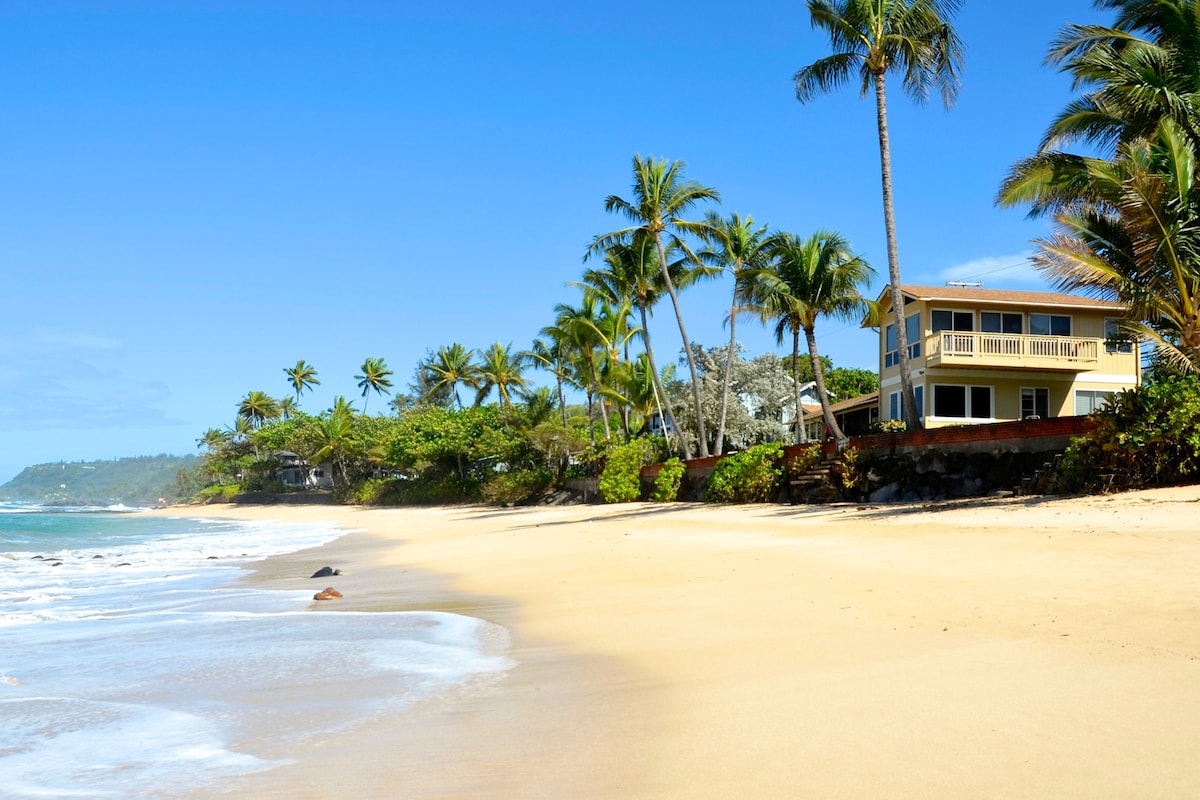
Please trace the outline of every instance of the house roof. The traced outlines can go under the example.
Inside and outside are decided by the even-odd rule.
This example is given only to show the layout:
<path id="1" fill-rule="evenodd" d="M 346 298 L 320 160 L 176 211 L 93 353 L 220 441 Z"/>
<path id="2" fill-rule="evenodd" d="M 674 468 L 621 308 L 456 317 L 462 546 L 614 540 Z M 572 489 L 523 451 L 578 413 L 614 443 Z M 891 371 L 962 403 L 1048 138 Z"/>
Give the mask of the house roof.
<path id="1" fill-rule="evenodd" d="M 907 296 L 920 301 L 984 302 L 991 306 L 1031 307 L 1100 310 L 1117 312 L 1126 310 L 1124 305 L 1114 301 L 1061 293 L 988 289 L 971 287 L 941 286 L 901 285 L 902 292 Z M 890 310 L 890 290 L 886 286 L 878 298 L 879 303 Z"/>
<path id="2" fill-rule="evenodd" d="M 831 412 L 835 415 L 858 408 L 873 406 L 878 403 L 880 395 L 879 391 L 878 391 L 854 397 L 830 405 Z M 806 412 L 806 416 L 820 416 L 823 412 L 820 406 L 813 407 L 805 406 Z"/>

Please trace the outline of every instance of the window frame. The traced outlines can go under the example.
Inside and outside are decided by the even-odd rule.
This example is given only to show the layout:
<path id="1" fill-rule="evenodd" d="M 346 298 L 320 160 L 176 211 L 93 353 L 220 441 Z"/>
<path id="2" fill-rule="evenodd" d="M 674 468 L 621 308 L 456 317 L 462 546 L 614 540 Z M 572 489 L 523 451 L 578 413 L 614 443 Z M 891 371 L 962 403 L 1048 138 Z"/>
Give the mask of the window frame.
<path id="1" fill-rule="evenodd" d="M 995 419 L 995 406 L 996 394 L 994 385 L 980 384 L 933 384 L 932 390 L 933 404 L 932 416 L 939 420 L 966 420 L 991 421 Z M 963 394 L 963 403 L 964 415 L 960 416 L 956 415 L 939 413 L 939 394 L 945 390 L 961 390 Z M 988 406 L 986 415 L 977 414 L 975 395 L 977 391 L 986 391 L 988 395 Z"/>
<path id="2" fill-rule="evenodd" d="M 1049 403 L 1050 391 L 1048 387 L 1041 387 L 1028 386 L 1020 388 L 1020 419 L 1024 420 L 1033 418 L 1042 419 L 1050 418 Z M 1026 395 L 1026 391 L 1032 393 L 1032 414 L 1027 414 L 1025 401 Z M 1038 393 L 1044 393 L 1044 403 L 1045 413 L 1039 413 L 1039 400 Z"/>
<path id="3" fill-rule="evenodd" d="M 939 333 L 946 330 L 953 332 L 977 332 L 976 312 L 972 310 L 938 308 L 930 310 L 931 322 L 930 328 L 932 333 Z M 936 316 L 943 314 L 950 314 L 950 327 L 937 327 Z M 970 328 L 958 328 L 959 322 L 964 318 L 969 322 Z"/>
<path id="4" fill-rule="evenodd" d="M 1028 316 L 1029 322 L 1028 327 L 1030 336 L 1058 336 L 1069 337 L 1073 335 L 1073 319 L 1072 315 L 1055 314 L 1036 312 L 1031 312 Z M 1046 318 L 1047 332 L 1043 333 L 1035 332 L 1034 327 L 1036 318 Z M 1055 332 L 1055 320 L 1066 320 L 1067 324 L 1067 328 L 1066 332 Z"/>
<path id="5" fill-rule="evenodd" d="M 1025 315 L 1019 312 L 997 311 L 989 311 L 979 311 L 980 323 L 980 333 L 1016 335 L 1023 335 L 1025 332 Z M 994 331 L 987 329 L 984 324 L 984 317 L 988 315 L 993 315 L 999 318 L 1000 328 Z M 1006 330 L 1006 323 L 1015 318 L 1018 329 L 1014 331 Z"/>
<path id="6" fill-rule="evenodd" d="M 1133 354 L 1134 340 L 1130 337 L 1121 334 L 1120 329 L 1121 318 L 1108 317 L 1104 318 L 1105 352 L 1109 354 Z"/>

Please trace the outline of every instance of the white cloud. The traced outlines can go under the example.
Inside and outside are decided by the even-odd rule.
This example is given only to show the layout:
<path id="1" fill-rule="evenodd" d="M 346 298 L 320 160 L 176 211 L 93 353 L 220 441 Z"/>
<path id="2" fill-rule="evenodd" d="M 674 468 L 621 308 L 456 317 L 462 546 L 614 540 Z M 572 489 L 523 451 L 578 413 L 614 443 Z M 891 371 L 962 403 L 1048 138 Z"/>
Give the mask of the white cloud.
<path id="1" fill-rule="evenodd" d="M 949 281 L 983 282 L 985 288 L 1049 290 L 1047 282 L 1036 270 L 1029 259 L 1034 251 L 1027 251 L 1016 254 L 984 257 L 956 264 L 936 272 L 926 273 L 914 277 L 911 282 L 941 285 Z"/>

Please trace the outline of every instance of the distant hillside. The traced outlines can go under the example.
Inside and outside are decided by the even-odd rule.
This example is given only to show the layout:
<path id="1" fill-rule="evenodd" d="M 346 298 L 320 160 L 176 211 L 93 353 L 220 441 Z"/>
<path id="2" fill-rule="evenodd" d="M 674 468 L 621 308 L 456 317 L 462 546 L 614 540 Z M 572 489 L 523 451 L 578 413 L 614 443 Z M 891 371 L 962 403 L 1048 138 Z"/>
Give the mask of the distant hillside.
<path id="1" fill-rule="evenodd" d="M 42 464 L 28 467 L 12 480 L 0 486 L 0 499 L 58 505 L 109 505 L 148 506 L 157 504 L 160 498 L 171 502 L 181 499 L 176 477 L 180 470 L 191 470 L 201 462 L 197 455 L 179 456 L 157 455 L 104 461 Z"/>

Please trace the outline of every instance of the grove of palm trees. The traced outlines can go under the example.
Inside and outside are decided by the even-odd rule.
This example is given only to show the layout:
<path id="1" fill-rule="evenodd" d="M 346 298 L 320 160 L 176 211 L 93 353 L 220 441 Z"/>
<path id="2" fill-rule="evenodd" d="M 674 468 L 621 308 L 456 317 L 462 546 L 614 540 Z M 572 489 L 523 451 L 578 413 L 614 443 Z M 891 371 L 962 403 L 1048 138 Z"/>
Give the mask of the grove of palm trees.
<path id="1" fill-rule="evenodd" d="M 540 496 L 569 476 L 600 471 L 613 449 L 650 439 L 641 451 L 647 459 L 707 457 L 779 442 L 803 443 L 807 429 L 796 422 L 802 384 L 814 381 L 827 436 L 845 440 L 830 404 L 875 389 L 859 370 L 836 369 L 820 355 L 820 333 L 833 319 L 857 324 L 875 312 L 865 292 L 875 270 L 836 230 L 837 220 L 810 220 L 797 230 L 775 229 L 745 213 L 721 211 L 719 190 L 690 178 L 683 161 L 634 155 L 629 190 L 600 200 L 619 223 L 591 236 L 578 267 L 562 276 L 570 295 L 548 312 L 540 335 L 523 350 L 501 340 L 475 350 L 459 342 L 436 345 L 415 368 L 406 392 L 396 391 L 384 358 L 367 357 L 354 377 L 363 408 L 339 396 L 333 407 L 314 413 L 300 410 L 304 392 L 319 383 L 316 367 L 300 359 L 286 374 L 285 400 L 252 390 L 238 403 L 236 422 L 201 436 L 209 494 L 274 487 L 278 452 L 294 452 L 312 464 L 330 464 L 337 493 L 362 502 L 523 501 Z M 1037 265 L 1057 288 L 1119 300 L 1130 308 L 1128 330 L 1158 345 L 1157 373 L 1185 383 L 1200 365 L 1200 196 L 1196 155 L 1200 144 L 1200 0 L 1095 0 L 1096 10 L 1116 12 L 1113 25 L 1068 24 L 1050 47 L 1048 60 L 1073 77 L 1080 94 L 1053 122 L 1032 156 L 1014 165 L 999 191 L 998 204 L 1050 218 L 1055 230 L 1038 243 Z M 804 105 L 852 81 L 875 99 L 889 287 L 895 307 L 902 307 L 899 239 L 893 212 L 893 187 L 887 105 L 888 76 L 899 76 L 905 95 L 921 103 L 936 89 L 948 108 L 956 98 L 965 47 L 952 26 L 957 0 L 807 0 L 813 27 L 826 34 L 831 52 L 794 73 L 796 98 Z M 710 349 L 688 338 L 686 293 L 699 282 L 727 280 L 729 305 L 706 313 L 723 315 L 730 339 Z M 737 341 L 738 324 L 768 326 L 787 355 L 744 358 Z M 918 425 L 903 324 L 896 327 L 908 425 Z M 679 354 L 654 350 L 659 325 L 675 325 L 684 346 Z M 388 412 L 367 413 L 372 394 L 392 396 Z M 1200 463 L 1200 442 L 1178 464 Z"/>

